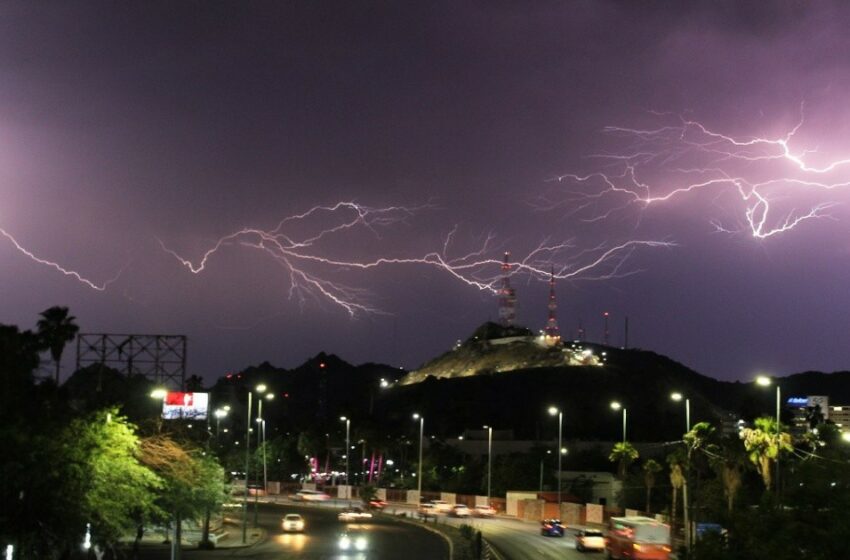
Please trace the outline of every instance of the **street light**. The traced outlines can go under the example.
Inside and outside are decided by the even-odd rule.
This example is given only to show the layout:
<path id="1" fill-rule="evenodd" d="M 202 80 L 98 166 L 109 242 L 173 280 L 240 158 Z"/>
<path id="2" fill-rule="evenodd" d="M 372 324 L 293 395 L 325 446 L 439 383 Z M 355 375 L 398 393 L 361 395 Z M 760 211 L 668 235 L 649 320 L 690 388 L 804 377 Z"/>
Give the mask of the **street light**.
<path id="1" fill-rule="evenodd" d="M 776 462 L 776 492 L 778 497 L 780 490 L 780 417 L 781 395 L 781 390 L 779 384 L 776 384 L 776 410 L 775 414 L 777 438 L 777 452 L 775 460 Z M 759 386 L 768 387 L 774 383 L 768 376 L 758 376 L 755 381 Z"/>
<path id="2" fill-rule="evenodd" d="M 493 430 L 492 426 L 486 425 L 482 427 L 488 431 L 488 459 L 487 482 L 487 505 L 490 506 L 491 492 L 491 482 L 492 460 L 492 436 Z"/>
<path id="3" fill-rule="evenodd" d="M 214 414 L 216 418 L 216 436 L 219 436 L 220 432 L 220 420 L 228 415 L 229 407 L 224 408 L 219 408 L 214 411 Z"/>
<path id="4" fill-rule="evenodd" d="M 346 452 L 345 456 L 346 462 L 346 486 L 350 487 L 351 484 L 349 476 L 349 466 L 350 444 L 350 419 L 344 416 L 340 417 L 340 421 L 344 421 L 346 424 Z"/>
<path id="5" fill-rule="evenodd" d="M 561 460 L 562 456 L 562 434 L 563 414 L 561 410 L 551 405 L 548 410 L 549 414 L 553 416 L 558 415 L 558 457 L 557 466 L 558 470 L 557 475 L 557 499 L 560 509 L 561 499 L 561 474 L 562 464 Z"/>
<path id="6" fill-rule="evenodd" d="M 423 450 L 424 422 L 424 417 L 417 413 L 414 413 L 412 417 L 415 420 L 419 420 L 420 427 L 419 448 L 419 458 L 418 473 L 417 477 L 418 481 L 418 491 L 419 499 L 421 502 L 422 480 L 422 472 Z"/>
<path id="7" fill-rule="evenodd" d="M 250 442 L 252 407 L 253 395 L 254 391 L 248 390 L 248 404 L 246 424 L 245 468 L 245 492 L 243 506 L 242 535 L 242 540 L 243 544 L 247 542 L 247 515 L 249 492 L 250 449 Z M 266 384 L 258 384 L 255 389 L 259 396 L 266 391 Z M 255 502 L 255 525 L 257 508 Z"/>
<path id="8" fill-rule="evenodd" d="M 623 425 L 622 432 L 622 440 L 624 444 L 626 442 L 627 430 L 627 409 L 620 402 L 614 401 L 610 403 L 611 409 L 615 410 L 622 410 L 622 421 Z"/>
<path id="9" fill-rule="evenodd" d="M 159 387 L 153 389 L 150 394 L 150 397 L 154 399 L 161 400 L 165 399 L 167 395 L 168 391 L 164 388 Z"/>
<path id="10" fill-rule="evenodd" d="M 689 495 L 688 491 L 689 463 L 686 467 L 686 471 L 682 487 L 683 495 L 683 506 L 684 524 L 686 528 L 685 535 L 685 547 L 690 549 L 691 537 L 689 514 Z M 685 398 L 680 392 L 673 392 L 670 397 L 674 401 L 678 402 L 685 401 L 686 434 L 690 432 L 690 409 L 689 398 Z"/>

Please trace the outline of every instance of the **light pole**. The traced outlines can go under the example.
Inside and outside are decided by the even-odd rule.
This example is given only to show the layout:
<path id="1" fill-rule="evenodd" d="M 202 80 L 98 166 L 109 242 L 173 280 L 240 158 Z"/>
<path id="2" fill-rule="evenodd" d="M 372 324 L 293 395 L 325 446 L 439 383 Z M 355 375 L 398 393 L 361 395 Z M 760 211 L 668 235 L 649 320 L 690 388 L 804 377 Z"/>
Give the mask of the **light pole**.
<path id="1" fill-rule="evenodd" d="M 413 413 L 413 420 L 419 420 L 420 427 L 419 442 L 419 456 L 418 473 L 417 477 L 418 481 L 418 491 L 419 499 L 421 502 L 422 482 L 422 472 L 423 450 L 424 422 L 424 417 L 417 413 Z"/>
<path id="2" fill-rule="evenodd" d="M 214 411 L 214 413 L 216 420 L 216 437 L 218 437 L 220 433 L 220 423 L 221 419 L 227 416 L 228 410 L 223 408 L 219 408 Z"/>
<path id="3" fill-rule="evenodd" d="M 776 409 L 775 414 L 777 446 L 777 452 L 775 460 L 776 464 L 776 495 L 779 496 L 780 490 L 780 466 L 781 444 L 780 435 L 781 431 L 780 422 L 781 392 L 779 384 L 776 384 Z M 758 376 L 756 379 L 756 383 L 760 386 L 767 387 L 773 384 L 771 378 L 764 376 Z"/>
<path id="4" fill-rule="evenodd" d="M 682 488 L 683 508 L 683 512 L 685 531 L 685 545 L 686 549 L 690 549 L 691 539 L 689 503 L 688 482 L 690 465 L 688 460 Z M 689 398 L 685 398 L 681 393 L 675 392 L 670 397 L 673 401 L 680 402 L 684 399 L 685 403 L 686 434 L 690 432 L 690 409 Z"/>
<path id="5" fill-rule="evenodd" d="M 252 407 L 253 391 L 248 390 L 248 405 L 246 425 L 246 436 L 245 475 L 245 493 L 243 505 L 242 536 L 242 540 L 243 544 L 247 542 L 247 516 L 249 493 L 250 448 L 250 438 L 252 418 Z M 266 387 L 263 383 L 256 386 L 256 393 L 261 394 L 266 391 Z M 255 513 L 257 511 L 255 505 Z"/>
<path id="6" fill-rule="evenodd" d="M 264 491 L 268 496 L 267 479 L 267 460 L 266 437 L 266 422 L 263 416 L 262 410 L 263 400 L 259 399 L 258 417 L 258 421 L 260 424 L 261 430 L 263 457 L 263 485 Z M 265 396 L 265 400 L 272 401 L 274 398 L 274 393 L 267 393 Z"/>
<path id="7" fill-rule="evenodd" d="M 346 478 L 346 485 L 349 489 L 346 491 L 350 493 L 350 487 L 351 483 L 350 481 L 349 466 L 350 444 L 350 419 L 344 416 L 340 417 L 340 421 L 344 421 L 346 425 L 346 450 L 345 454 L 346 466 L 345 470 Z M 350 498 L 350 494 L 348 497 Z"/>
<path id="8" fill-rule="evenodd" d="M 620 402 L 615 401 L 610 403 L 611 409 L 616 410 L 622 410 L 622 441 L 624 444 L 627 440 L 627 409 Z"/>
<path id="9" fill-rule="evenodd" d="M 558 446 L 557 453 L 558 457 L 557 466 L 557 499 L 560 509 L 561 497 L 561 473 L 562 465 L 561 460 L 562 454 L 562 435 L 563 413 L 559 408 L 552 406 L 548 409 L 549 414 L 553 416 L 558 415 Z"/>
<path id="10" fill-rule="evenodd" d="M 482 427 L 488 431 L 488 458 L 487 481 L 487 505 L 490 506 L 491 494 L 491 482 L 492 460 L 492 436 L 493 430 L 492 426 L 486 425 Z"/>

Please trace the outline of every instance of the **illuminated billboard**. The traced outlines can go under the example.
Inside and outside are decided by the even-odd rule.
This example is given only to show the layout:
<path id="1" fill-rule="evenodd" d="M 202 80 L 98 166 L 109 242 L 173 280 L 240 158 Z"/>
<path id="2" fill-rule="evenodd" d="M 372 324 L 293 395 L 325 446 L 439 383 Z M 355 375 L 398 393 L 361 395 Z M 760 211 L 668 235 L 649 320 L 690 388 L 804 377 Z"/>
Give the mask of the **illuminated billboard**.
<path id="1" fill-rule="evenodd" d="M 167 420 L 180 419 L 196 419 L 203 420 L 207 418 L 209 395 L 208 393 L 186 392 L 168 392 L 163 401 L 163 408 L 162 417 Z"/>

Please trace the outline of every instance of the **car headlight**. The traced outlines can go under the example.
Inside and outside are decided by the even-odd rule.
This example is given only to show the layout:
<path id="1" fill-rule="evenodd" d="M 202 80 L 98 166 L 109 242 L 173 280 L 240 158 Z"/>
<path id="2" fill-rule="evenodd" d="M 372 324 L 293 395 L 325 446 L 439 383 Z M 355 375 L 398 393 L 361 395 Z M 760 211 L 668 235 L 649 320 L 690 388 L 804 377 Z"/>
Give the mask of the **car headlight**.
<path id="1" fill-rule="evenodd" d="M 349 538 L 347 537 L 342 537 L 339 542 L 339 547 L 343 550 L 347 550 L 351 547 L 351 542 Z"/>
<path id="2" fill-rule="evenodd" d="M 362 537 L 360 537 L 356 539 L 355 544 L 356 548 L 361 551 L 365 550 L 367 547 L 367 542 L 366 538 Z"/>

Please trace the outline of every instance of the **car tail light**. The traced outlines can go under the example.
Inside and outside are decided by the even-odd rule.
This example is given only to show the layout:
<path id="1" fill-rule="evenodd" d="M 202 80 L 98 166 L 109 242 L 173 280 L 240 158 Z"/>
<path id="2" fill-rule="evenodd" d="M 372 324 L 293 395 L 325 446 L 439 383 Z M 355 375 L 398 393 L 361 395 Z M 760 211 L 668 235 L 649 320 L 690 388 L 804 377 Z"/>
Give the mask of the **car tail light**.
<path id="1" fill-rule="evenodd" d="M 633 543 L 633 546 L 634 550 L 639 552 L 643 550 L 643 547 L 638 543 Z"/>

